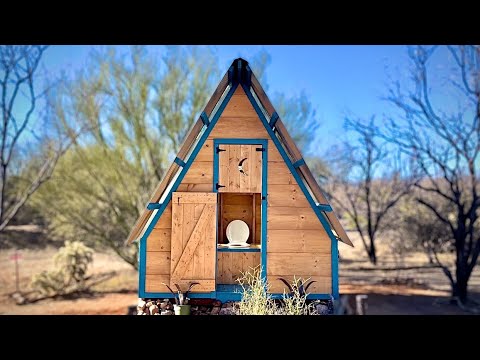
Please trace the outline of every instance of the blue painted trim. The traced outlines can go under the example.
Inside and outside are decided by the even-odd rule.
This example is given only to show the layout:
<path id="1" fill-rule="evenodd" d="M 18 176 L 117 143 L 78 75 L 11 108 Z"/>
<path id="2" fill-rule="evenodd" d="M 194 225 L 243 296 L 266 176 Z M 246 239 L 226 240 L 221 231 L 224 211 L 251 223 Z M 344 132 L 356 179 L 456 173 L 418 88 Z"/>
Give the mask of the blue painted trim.
<path id="1" fill-rule="evenodd" d="M 251 77 L 252 73 L 251 69 L 248 64 L 247 64 L 245 68 L 246 70 L 244 82 L 246 86 L 250 87 L 251 85 Z"/>
<path id="2" fill-rule="evenodd" d="M 335 300 L 339 298 L 339 281 L 338 256 L 338 241 L 332 241 L 331 244 L 331 264 L 332 270 L 331 268 L 332 274 L 332 294 Z"/>
<path id="3" fill-rule="evenodd" d="M 240 139 L 226 138 L 224 139 L 214 139 L 214 147 L 215 149 L 220 145 L 233 145 L 237 144 L 240 145 L 244 144 L 260 145 L 266 150 L 262 152 L 262 189 L 261 196 L 262 194 L 261 211 L 261 277 L 266 280 L 267 274 L 267 200 L 268 162 L 268 139 Z M 218 154 L 215 150 L 214 154 L 214 192 L 218 191 L 215 186 L 218 182 L 218 173 L 219 169 L 218 160 Z"/>
<path id="4" fill-rule="evenodd" d="M 237 59 L 237 81 L 238 83 L 242 83 L 242 77 L 241 79 L 242 71 L 242 63 L 241 59 Z"/>
<path id="5" fill-rule="evenodd" d="M 247 138 L 249 139 L 228 138 L 222 138 L 220 139 L 214 139 L 215 148 L 219 145 L 226 145 L 224 144 L 230 145 L 234 144 L 247 145 L 252 145 L 256 144 L 264 146 L 268 141 L 267 139 Z"/>
<path id="6" fill-rule="evenodd" d="M 220 291 L 216 293 L 216 299 L 224 303 L 228 301 L 240 301 L 242 297 L 242 293 L 240 292 L 228 292 Z"/>
<path id="7" fill-rule="evenodd" d="M 150 203 L 147 205 L 147 209 L 150 210 L 160 209 L 162 205 L 163 204 L 157 203 Z"/>
<path id="8" fill-rule="evenodd" d="M 221 285 L 217 285 L 217 292 L 243 292 L 243 288 L 238 284 L 219 284 Z"/>
<path id="9" fill-rule="evenodd" d="M 332 241 L 337 241 L 336 237 L 334 236 L 332 232 L 329 224 L 322 213 L 317 207 L 317 205 L 304 184 L 296 170 L 293 166 L 291 161 L 273 131 L 268 125 L 267 121 L 252 95 L 249 88 L 243 88 L 252 105 L 256 111 L 266 130 L 269 134 L 277 149 L 281 155 L 298 184 L 308 201 L 310 205 L 321 222 L 327 233 Z"/>
<path id="10" fill-rule="evenodd" d="M 204 124 L 204 125 L 208 127 L 210 123 L 208 116 L 205 112 L 202 112 L 200 116 L 201 119 Z"/>
<path id="11" fill-rule="evenodd" d="M 272 129 L 273 129 L 276 123 L 279 118 L 279 116 L 276 111 L 274 111 L 270 119 L 269 124 Z"/>
<path id="12" fill-rule="evenodd" d="M 138 270 L 139 276 L 139 283 L 138 287 L 139 297 L 144 298 L 145 293 L 146 273 L 146 241 L 143 241 L 143 237 L 141 238 L 139 242 L 139 272 Z"/>
<path id="13" fill-rule="evenodd" d="M 211 121 L 212 126 L 207 127 L 196 146 L 186 164 L 182 169 L 180 174 L 169 193 L 162 204 L 162 205 L 146 230 L 140 241 L 141 257 L 140 255 L 139 274 L 140 278 L 139 285 L 139 297 L 147 297 L 152 296 L 153 293 L 149 293 L 145 292 L 146 250 L 146 246 L 141 245 L 146 242 L 146 240 L 166 208 L 172 197 L 172 193 L 176 191 L 202 147 L 224 110 L 238 86 L 238 84 L 234 84 L 230 89 Z"/>
<path id="14" fill-rule="evenodd" d="M 249 88 L 242 85 L 242 87 L 260 119 L 274 144 L 281 155 L 298 184 L 321 223 L 332 242 L 338 243 L 337 240 L 332 231 L 328 221 L 326 219 L 307 189 L 281 144 L 270 127 L 266 118 L 253 97 Z M 338 255 L 335 261 L 332 261 L 331 267 L 332 275 L 332 293 L 337 290 L 337 295 L 338 297 Z M 337 285 L 333 284 L 334 278 L 337 284 Z M 335 244 L 334 246 L 336 250 L 337 244 Z M 262 216 L 263 214 L 263 205 L 262 207 Z M 262 229 L 264 229 L 262 221 Z M 264 247 L 262 243 L 262 251 Z M 333 257 L 333 250 L 332 255 Z"/>
<path id="15" fill-rule="evenodd" d="M 234 80 L 234 67 L 235 66 L 231 65 L 228 71 L 228 80 L 229 84 L 233 84 Z"/>
<path id="16" fill-rule="evenodd" d="M 261 249 L 259 248 L 231 248 L 224 247 L 220 248 L 217 248 L 217 251 L 220 252 L 261 252 Z"/>
<path id="17" fill-rule="evenodd" d="M 334 210 L 332 209 L 331 205 L 327 204 L 321 204 L 317 205 L 317 206 L 320 211 L 331 212 Z"/>
<path id="18" fill-rule="evenodd" d="M 174 163 L 175 163 L 182 167 L 185 167 L 186 163 L 181 159 L 177 157 L 174 159 Z"/>
<path id="19" fill-rule="evenodd" d="M 155 292 L 151 292 L 149 293 L 144 293 L 145 296 L 140 296 L 143 298 L 167 298 L 171 299 L 175 297 L 169 292 L 161 292 L 163 293 Z M 212 299 L 216 298 L 216 292 L 208 292 L 204 293 L 190 293 L 188 297 L 191 298 L 208 298 L 208 299 L 212 298 Z"/>
<path id="20" fill-rule="evenodd" d="M 294 168 L 297 168 L 301 166 L 306 164 L 304 159 L 303 158 L 298 160 L 292 164 Z"/>
<path id="21" fill-rule="evenodd" d="M 263 145 L 265 149 L 262 153 L 262 188 L 261 211 L 261 273 L 262 277 L 267 284 L 267 221 L 268 217 L 267 213 L 268 179 L 268 141 L 267 139 Z"/>

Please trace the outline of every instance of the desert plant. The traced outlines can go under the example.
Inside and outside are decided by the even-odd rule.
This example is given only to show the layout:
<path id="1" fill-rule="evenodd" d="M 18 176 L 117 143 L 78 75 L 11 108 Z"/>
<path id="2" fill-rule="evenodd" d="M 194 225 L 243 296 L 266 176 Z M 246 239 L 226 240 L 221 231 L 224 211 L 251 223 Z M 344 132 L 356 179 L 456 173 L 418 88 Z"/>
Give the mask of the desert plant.
<path id="1" fill-rule="evenodd" d="M 187 305 L 189 300 L 188 295 L 191 290 L 195 285 L 199 285 L 199 283 L 197 282 L 192 282 L 194 283 L 190 283 L 188 290 L 186 292 L 182 292 L 178 284 L 174 284 L 177 289 L 177 292 L 173 291 L 168 284 L 163 283 L 174 296 L 175 301 L 176 305 Z"/>
<path id="2" fill-rule="evenodd" d="M 287 286 L 290 291 L 288 294 L 284 292 L 282 300 L 282 306 L 277 308 L 277 313 L 284 315 L 312 315 L 317 313 L 313 304 L 307 304 L 308 288 L 317 281 L 309 281 L 310 279 L 305 279 L 299 278 L 297 279 L 294 275 L 294 281 L 290 284 L 285 278 L 277 278 L 280 280 Z"/>
<path id="3" fill-rule="evenodd" d="M 242 273 L 242 277 L 237 279 L 242 288 L 243 292 L 242 298 L 238 305 L 238 307 L 236 311 L 238 315 L 273 315 L 276 311 L 276 304 L 268 293 L 268 285 L 262 277 L 261 274 L 261 264 L 250 271 Z"/>
<path id="4" fill-rule="evenodd" d="M 44 296 L 48 296 L 63 295 L 79 291 L 85 290 L 87 277 L 86 274 L 89 266 L 93 260 L 93 250 L 79 241 L 66 241 L 64 246 L 60 248 L 54 258 L 55 268 L 49 271 L 44 271 L 39 274 L 33 276 L 31 284 L 32 288 Z"/>

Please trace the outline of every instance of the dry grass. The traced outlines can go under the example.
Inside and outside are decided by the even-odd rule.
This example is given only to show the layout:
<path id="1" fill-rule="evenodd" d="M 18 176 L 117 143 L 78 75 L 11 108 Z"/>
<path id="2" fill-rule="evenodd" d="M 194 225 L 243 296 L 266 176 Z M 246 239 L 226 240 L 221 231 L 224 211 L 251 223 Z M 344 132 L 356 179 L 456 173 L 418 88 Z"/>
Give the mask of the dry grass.
<path id="1" fill-rule="evenodd" d="M 14 263 L 10 258 L 15 250 L 0 250 L 0 314 L 126 314 L 127 306 L 135 304 L 137 297 L 137 290 L 138 274 L 132 267 L 124 262 L 115 255 L 108 253 L 95 253 L 93 262 L 89 270 L 89 274 L 105 274 L 113 271 L 117 274 L 108 280 L 93 287 L 93 293 L 83 298 L 71 300 L 45 300 L 33 304 L 18 306 L 9 295 L 15 292 L 15 270 Z M 30 281 L 32 276 L 44 270 L 50 269 L 53 265 L 53 256 L 58 250 L 50 247 L 45 249 L 29 250 L 23 250 L 19 251 L 22 257 L 19 261 L 20 292 L 31 292 Z"/>

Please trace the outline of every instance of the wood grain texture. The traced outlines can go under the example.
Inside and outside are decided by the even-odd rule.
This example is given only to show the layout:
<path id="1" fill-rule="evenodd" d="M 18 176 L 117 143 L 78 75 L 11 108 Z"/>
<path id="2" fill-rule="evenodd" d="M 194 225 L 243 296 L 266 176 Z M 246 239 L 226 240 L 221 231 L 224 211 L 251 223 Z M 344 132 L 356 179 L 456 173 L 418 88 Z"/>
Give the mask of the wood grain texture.
<path id="1" fill-rule="evenodd" d="M 161 284 L 164 283 L 170 285 L 170 275 L 148 275 L 147 273 L 145 280 L 145 290 L 148 292 L 165 292 L 169 293 L 168 289 L 165 285 Z"/>
<path id="2" fill-rule="evenodd" d="M 246 253 L 238 252 L 218 252 L 217 279 L 217 283 L 222 284 L 238 284 L 237 279 L 242 276 L 242 272 L 246 272 L 259 265 L 260 263 L 260 253 L 244 252 Z"/>
<path id="3" fill-rule="evenodd" d="M 172 196 L 172 232 L 171 245 L 172 251 L 170 285 L 181 284 L 187 286 L 192 282 L 200 282 L 201 286 L 195 287 L 194 292 L 215 291 L 215 267 L 216 225 L 217 193 L 195 193 L 175 192 Z"/>
<path id="4" fill-rule="evenodd" d="M 171 200 L 160 217 L 158 221 L 154 226 L 154 229 L 171 229 L 172 227 L 172 210 Z"/>
<path id="5" fill-rule="evenodd" d="M 188 266 L 192 259 L 195 251 L 200 241 L 205 238 L 206 232 L 214 230 L 211 225 L 215 212 L 215 205 L 210 204 L 206 204 L 203 212 L 200 218 L 194 227 L 190 237 L 189 237 L 184 246 L 183 251 L 178 261 L 174 262 L 172 260 L 172 273 L 171 277 L 180 279 L 183 278 Z M 173 235 L 175 232 L 175 226 L 172 233 Z M 175 204 L 173 212 L 175 215 Z M 172 242 L 174 239 L 172 235 Z M 178 207 L 182 207 L 180 204 Z"/>
<path id="6" fill-rule="evenodd" d="M 224 193 L 238 192 L 243 193 L 261 193 L 262 171 L 262 159 L 261 152 L 257 152 L 255 149 L 261 145 L 220 145 L 225 151 L 219 153 L 219 184 L 226 186 L 219 189 L 219 192 Z M 242 162 L 243 174 L 239 168 L 240 162 Z"/>
<path id="7" fill-rule="evenodd" d="M 183 183 L 183 182 L 178 186 L 177 191 L 182 192 L 211 192 L 213 188 L 213 187 L 211 183 L 201 184 Z"/>
<path id="8" fill-rule="evenodd" d="M 268 161 L 268 185 L 283 185 L 288 185 L 297 184 L 297 183 L 287 166 L 283 161 L 279 162 Z"/>
<path id="9" fill-rule="evenodd" d="M 273 230 L 323 230 L 323 227 L 314 211 L 309 207 L 302 208 L 292 207 L 269 207 L 268 212 L 267 227 L 268 231 Z"/>
<path id="10" fill-rule="evenodd" d="M 236 118 L 253 117 L 257 117 L 257 113 L 251 104 L 247 96 L 241 87 L 239 86 L 236 90 L 230 101 L 222 113 L 222 117 Z"/>
<path id="11" fill-rule="evenodd" d="M 310 252 L 312 253 L 267 253 L 267 274 L 298 276 L 310 276 L 314 275 L 331 276 L 331 256 L 326 254 Z"/>
<path id="12" fill-rule="evenodd" d="M 194 161 L 205 162 L 213 162 L 214 148 L 213 140 L 206 140 L 202 146 Z"/>
<path id="13" fill-rule="evenodd" d="M 207 139 L 235 138 L 242 139 L 256 138 L 261 139 L 268 139 L 269 137 L 268 133 L 258 117 L 230 118 L 221 116 L 216 125 Z"/>
<path id="14" fill-rule="evenodd" d="M 170 251 L 171 245 L 171 229 L 156 229 L 154 228 L 147 239 L 147 251 Z"/>
<path id="15" fill-rule="evenodd" d="M 320 230 L 298 230 L 294 231 L 290 230 L 269 230 L 267 234 L 268 241 L 267 250 L 269 252 L 284 252 L 288 253 L 313 252 L 329 255 L 331 252 L 331 241 L 324 229 Z"/>
<path id="16" fill-rule="evenodd" d="M 328 276 L 307 275 L 302 277 L 304 280 L 309 279 L 315 281 L 308 289 L 308 293 L 327 294 L 331 293 L 331 278 Z M 284 290 L 287 294 L 289 291 L 287 287 L 277 278 L 281 277 L 285 279 L 290 283 L 292 283 L 294 279 L 294 275 L 268 275 L 267 280 L 269 285 L 269 289 L 271 293 L 277 293 L 284 294 Z M 300 278 L 296 275 L 296 279 Z"/>
<path id="17" fill-rule="evenodd" d="M 153 275 L 170 275 L 170 252 L 166 251 L 158 252 L 160 251 L 147 251 L 146 258 L 146 274 Z"/>
<path id="18" fill-rule="evenodd" d="M 299 186 L 295 184 L 296 185 L 268 185 L 268 207 L 282 207 L 305 208 L 310 207 L 309 203 Z"/>
<path id="19" fill-rule="evenodd" d="M 210 184 L 210 186 L 213 186 L 213 162 L 199 161 L 194 161 L 182 180 L 182 184 Z"/>
<path id="20" fill-rule="evenodd" d="M 172 195 L 172 200 L 173 204 L 216 204 L 217 200 L 217 193 L 190 193 L 174 192 Z"/>
<path id="21" fill-rule="evenodd" d="M 275 144 L 269 137 L 268 144 L 268 161 L 271 162 L 282 162 L 284 161 L 280 153 L 277 149 Z"/>

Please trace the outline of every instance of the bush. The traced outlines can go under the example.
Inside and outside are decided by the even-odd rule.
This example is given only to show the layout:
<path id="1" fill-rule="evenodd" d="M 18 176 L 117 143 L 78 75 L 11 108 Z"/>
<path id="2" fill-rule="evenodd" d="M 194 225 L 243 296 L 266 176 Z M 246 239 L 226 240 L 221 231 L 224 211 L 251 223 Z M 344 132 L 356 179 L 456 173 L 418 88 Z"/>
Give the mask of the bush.
<path id="1" fill-rule="evenodd" d="M 257 266 L 249 272 L 242 273 L 242 277 L 237 280 L 240 284 L 243 290 L 242 298 L 235 312 L 239 315 L 311 315 L 316 314 L 313 304 L 307 304 L 307 298 L 308 293 L 304 293 L 301 289 L 299 285 L 308 282 L 294 277 L 294 283 L 291 284 L 292 292 L 288 294 L 284 292 L 282 304 L 278 305 L 272 298 L 268 291 L 269 287 L 261 275 L 261 266 Z"/>
<path id="2" fill-rule="evenodd" d="M 87 289 L 86 288 L 87 273 L 88 267 L 93 262 L 93 250 L 79 241 L 66 241 L 64 246 L 60 249 L 54 258 L 55 268 L 50 271 L 44 271 L 41 273 L 33 276 L 31 284 L 32 288 L 44 296 L 48 296 L 63 295 Z"/>

